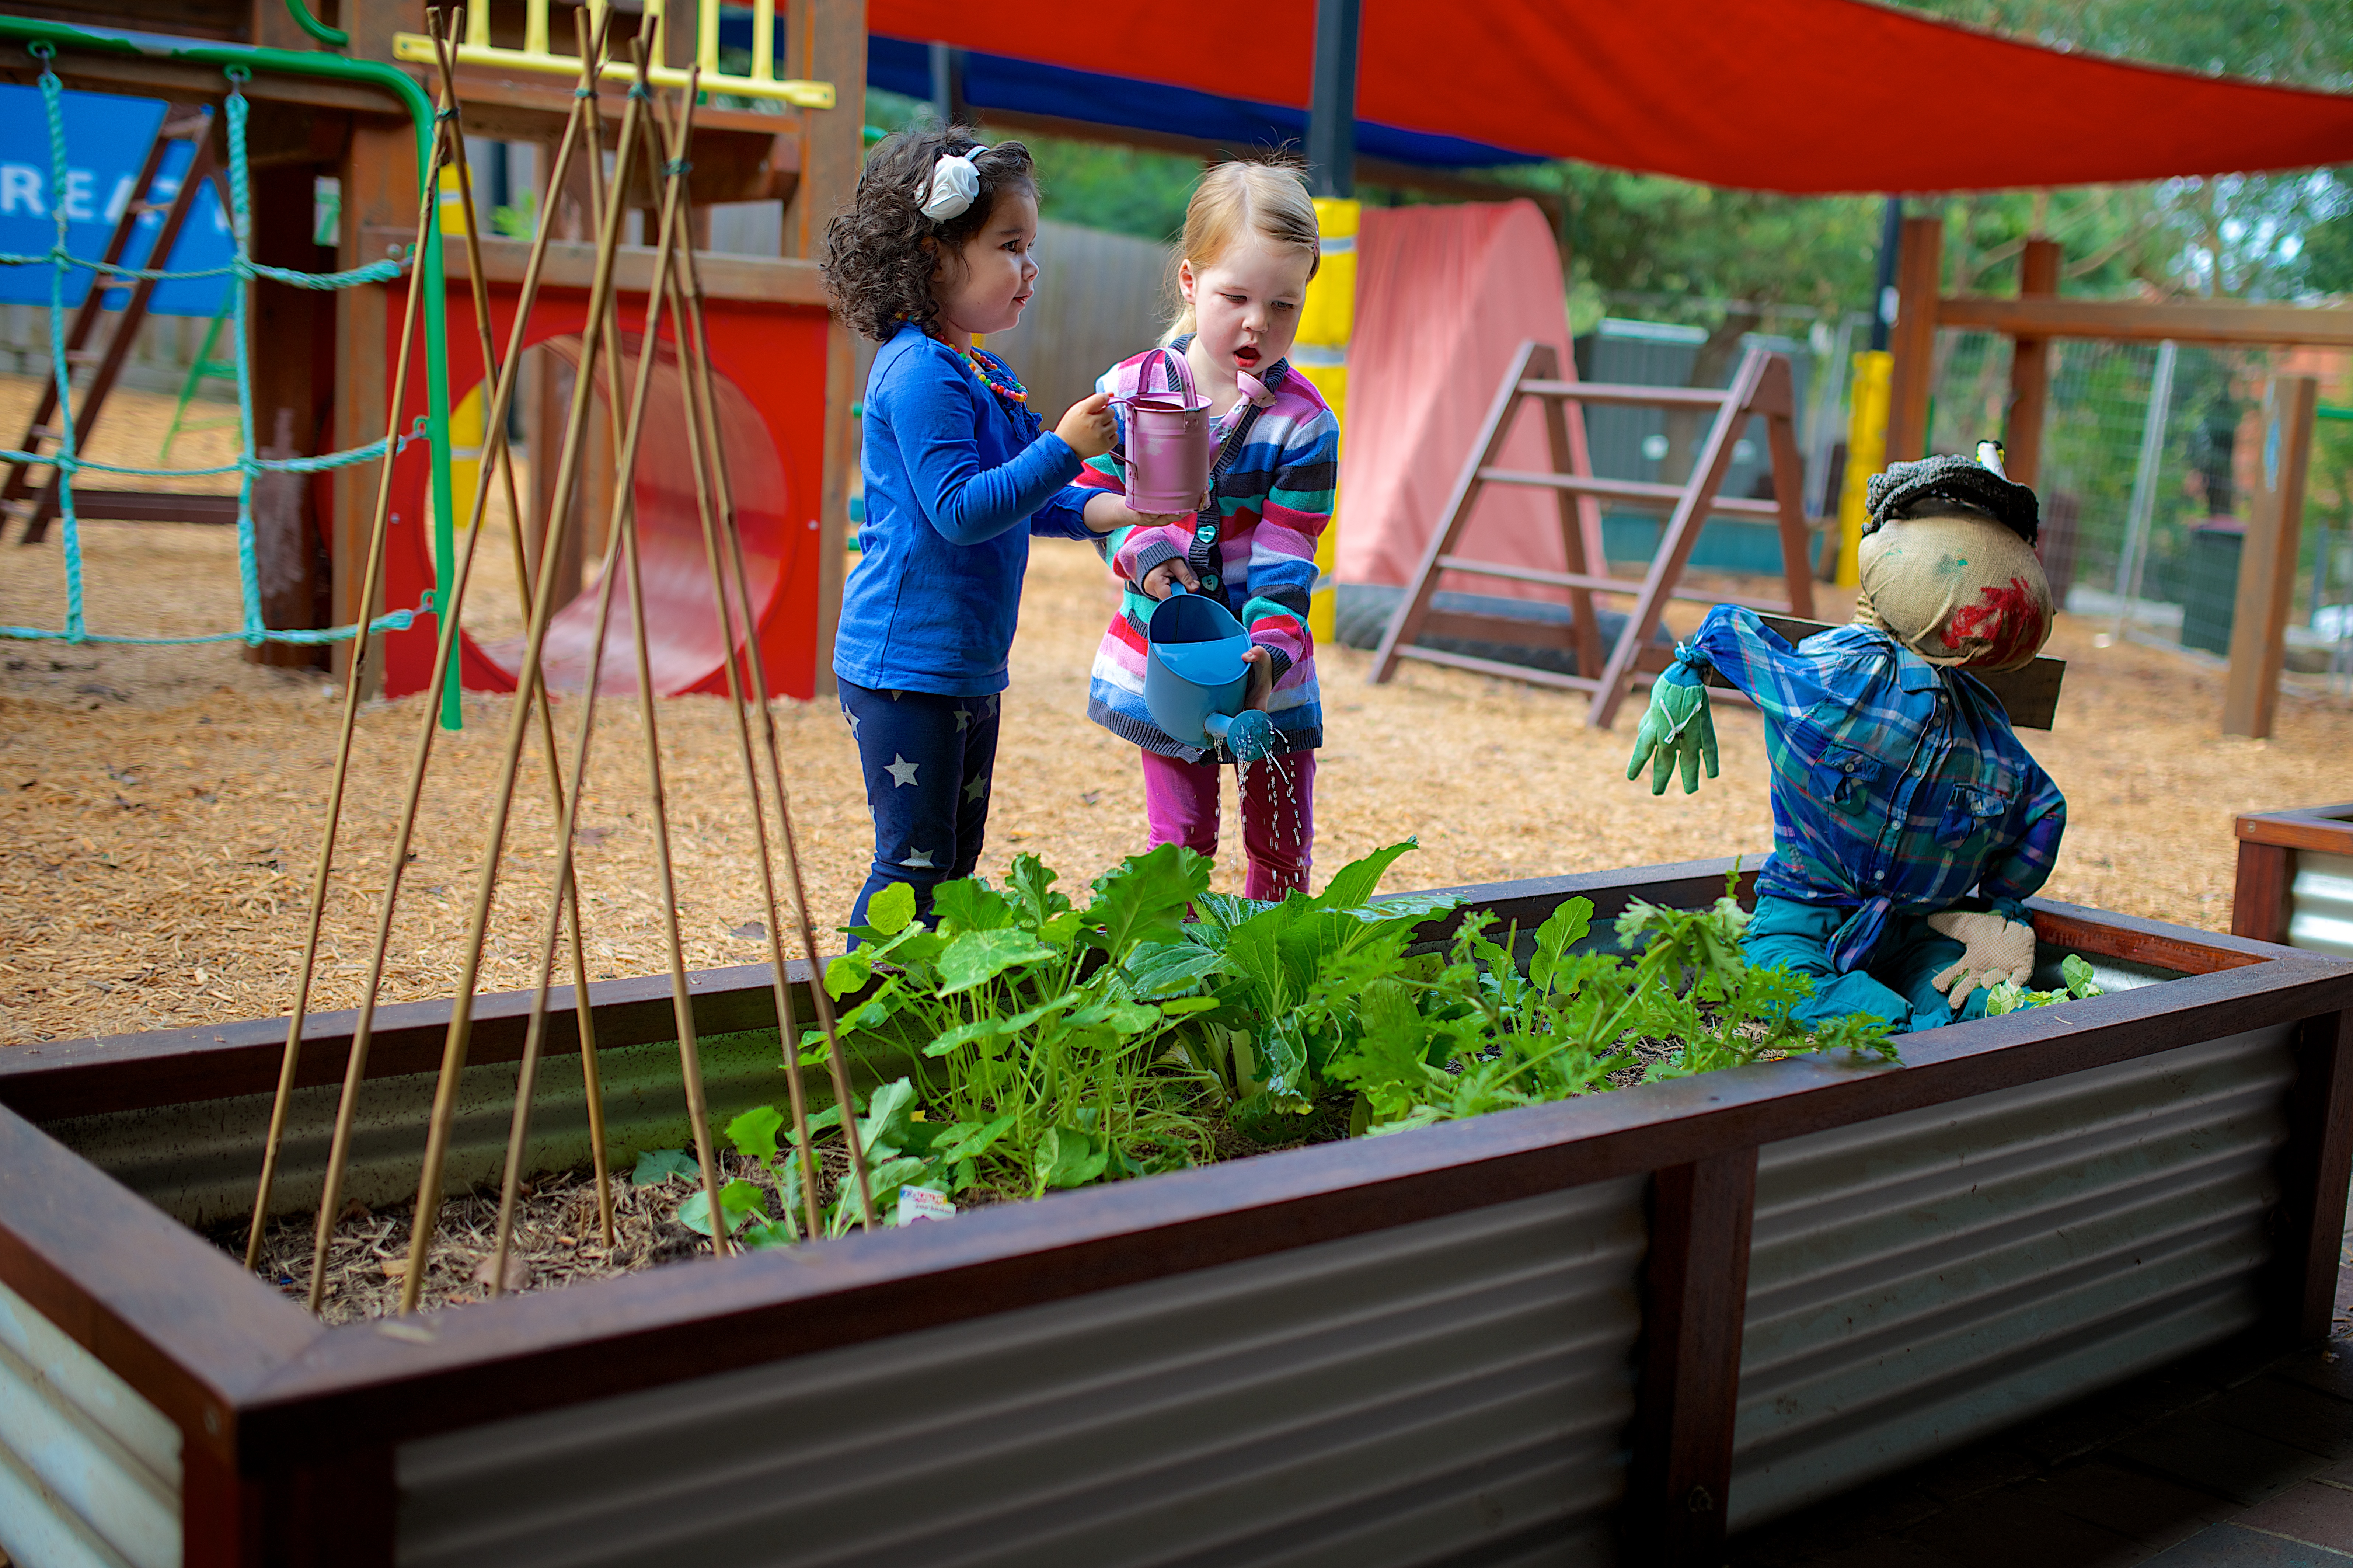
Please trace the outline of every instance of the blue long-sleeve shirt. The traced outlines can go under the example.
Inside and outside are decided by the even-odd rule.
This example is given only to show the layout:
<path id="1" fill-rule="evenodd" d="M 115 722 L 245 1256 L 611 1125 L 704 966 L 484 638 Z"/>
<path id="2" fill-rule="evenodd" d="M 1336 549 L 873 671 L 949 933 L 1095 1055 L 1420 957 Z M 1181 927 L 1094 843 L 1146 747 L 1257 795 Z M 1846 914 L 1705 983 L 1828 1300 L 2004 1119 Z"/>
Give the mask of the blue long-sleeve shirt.
<path id="1" fill-rule="evenodd" d="M 1026 407 L 1011 407 L 980 384 L 955 353 L 910 323 L 880 348 L 869 375 L 863 405 L 866 521 L 860 531 L 860 560 L 848 579 L 832 662 L 839 678 L 864 687 L 956 696 L 985 695 L 1004 690 L 1031 533 L 1090 539 L 1079 508 L 1062 491 L 1081 468 L 1077 454 Z"/>
<path id="2" fill-rule="evenodd" d="M 1753 702 L 1764 716 L 1776 844 L 1756 883 L 1760 893 L 1853 911 L 1832 938 L 1829 956 L 1843 973 L 1866 964 L 1891 913 L 1936 913 L 1977 889 L 2010 919 L 2023 918 L 2020 901 L 2039 889 L 2052 870 L 2064 829 L 2064 797 L 2018 740 L 1997 699 L 1971 675 L 1930 664 L 1882 631 L 1856 624 L 1817 634 L 1793 647 L 1748 609 L 1718 605 L 1676 653 L 1679 666 L 1711 667 Z"/>

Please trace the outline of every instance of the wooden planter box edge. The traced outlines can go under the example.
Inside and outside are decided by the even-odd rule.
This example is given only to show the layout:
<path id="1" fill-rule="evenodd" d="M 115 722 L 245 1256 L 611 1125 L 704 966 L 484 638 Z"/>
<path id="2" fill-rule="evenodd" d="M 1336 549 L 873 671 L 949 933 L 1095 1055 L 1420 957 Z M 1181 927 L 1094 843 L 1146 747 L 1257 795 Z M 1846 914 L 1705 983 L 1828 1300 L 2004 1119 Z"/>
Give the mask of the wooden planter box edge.
<path id="1" fill-rule="evenodd" d="M 2353 963 L 2037 900 L 2037 931 L 2045 942 L 2189 973 L 2185 979 L 1905 1038 L 1902 1068 L 1810 1058 L 1757 1065 L 1376 1139 L 1349 1141 L 971 1213 L 955 1222 L 715 1264 L 697 1263 L 398 1322 L 322 1329 L 219 1250 L 46 1135 L 26 1115 L 88 1114 L 111 1085 L 153 1104 L 139 1073 L 162 1060 L 180 1085 L 214 1062 L 242 1085 L 260 1061 L 273 1079 L 284 1024 L 259 1024 L 46 1045 L 0 1052 L 0 1278 L 183 1426 L 192 1458 L 249 1477 L 359 1463 L 412 1437 L 1133 1283 L 1631 1173 L 1659 1173 L 1661 1200 L 1683 1226 L 1719 1225 L 1760 1144 L 2159 1052 L 2187 1042 L 2302 1021 L 2300 1124 L 2285 1163 L 2321 1198 L 2287 1205 L 2281 1292 L 2308 1306 L 2319 1274 L 2328 1181 L 2343 1194 L 2353 1089 L 2338 1065 L 2353 1056 Z M 1511 919 L 1579 895 L 1595 899 L 1597 923 L 1635 896 L 1684 902 L 1714 897 L 1730 862 L 1696 863 L 1461 889 Z M 700 974 L 697 999 L 757 1027 L 773 1023 L 765 965 Z M 666 979 L 593 985 L 601 1046 L 642 1042 L 604 1029 L 606 1005 L 670 1014 Z M 416 1004 L 397 1019 L 436 1061 L 448 1004 Z M 337 1038 L 322 1018 L 305 1036 L 332 1065 Z M 512 998 L 482 997 L 475 1016 L 513 1019 Z"/>

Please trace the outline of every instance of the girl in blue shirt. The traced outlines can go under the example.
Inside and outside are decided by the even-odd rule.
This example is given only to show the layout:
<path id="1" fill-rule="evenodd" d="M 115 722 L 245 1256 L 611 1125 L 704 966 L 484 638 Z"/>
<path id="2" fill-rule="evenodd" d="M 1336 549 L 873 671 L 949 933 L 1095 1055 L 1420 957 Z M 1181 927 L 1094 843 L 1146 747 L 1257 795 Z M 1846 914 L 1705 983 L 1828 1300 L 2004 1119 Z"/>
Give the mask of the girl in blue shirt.
<path id="1" fill-rule="evenodd" d="M 973 873 L 982 849 L 1008 654 L 1032 533 L 1078 538 L 1154 520 L 1097 507 L 1093 522 L 1062 489 L 1086 459 L 1110 451 L 1116 429 L 1103 393 L 1074 405 L 1047 434 L 1013 373 L 973 340 L 1016 326 L 1034 288 L 1037 195 L 1029 153 L 1017 142 L 985 147 L 962 129 L 926 127 L 886 137 L 866 163 L 853 202 L 829 222 L 821 269 L 839 317 L 881 344 L 864 392 L 862 466 L 866 510 L 859 562 L 846 587 L 833 661 L 845 716 L 859 746 L 876 833 L 872 868 L 852 910 L 851 925 L 863 924 L 871 897 L 894 881 L 910 884 L 925 916 L 937 883 Z"/>

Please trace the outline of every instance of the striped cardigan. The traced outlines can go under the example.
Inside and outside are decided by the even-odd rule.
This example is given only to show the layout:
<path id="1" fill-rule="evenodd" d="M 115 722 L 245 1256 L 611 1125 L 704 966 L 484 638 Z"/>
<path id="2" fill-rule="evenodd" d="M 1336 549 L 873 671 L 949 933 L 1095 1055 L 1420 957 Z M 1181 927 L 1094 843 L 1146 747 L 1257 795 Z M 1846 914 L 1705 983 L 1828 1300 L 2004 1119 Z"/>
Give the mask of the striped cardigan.
<path id="1" fill-rule="evenodd" d="M 1215 427 L 1221 440 L 1233 440 L 1238 420 L 1249 425 L 1213 477 L 1215 510 L 1203 510 L 1196 524 L 1121 528 L 1097 540 L 1098 547 L 1125 586 L 1122 604 L 1098 648 L 1090 682 L 1089 717 L 1123 738 L 1152 752 L 1189 762 L 1233 760 L 1221 744 L 1213 752 L 1178 742 L 1153 722 L 1145 705 L 1145 623 L 1155 604 L 1136 586 L 1154 566 L 1181 555 L 1202 580 L 1218 579 L 1215 595 L 1240 617 L 1254 643 L 1270 649 L 1277 679 L 1269 711 L 1284 752 L 1314 749 L 1323 742 L 1321 706 L 1307 614 L 1317 574 L 1315 547 L 1329 520 L 1336 478 L 1338 423 L 1312 384 L 1279 360 L 1261 379 L 1267 395 L 1260 405 L 1240 399 Z M 1099 458 L 1082 468 L 1071 487 L 1083 499 L 1098 490 L 1122 491 L 1123 483 L 1110 459 Z M 1096 387 L 1122 396 L 1134 393 L 1143 354 L 1112 367 Z"/>

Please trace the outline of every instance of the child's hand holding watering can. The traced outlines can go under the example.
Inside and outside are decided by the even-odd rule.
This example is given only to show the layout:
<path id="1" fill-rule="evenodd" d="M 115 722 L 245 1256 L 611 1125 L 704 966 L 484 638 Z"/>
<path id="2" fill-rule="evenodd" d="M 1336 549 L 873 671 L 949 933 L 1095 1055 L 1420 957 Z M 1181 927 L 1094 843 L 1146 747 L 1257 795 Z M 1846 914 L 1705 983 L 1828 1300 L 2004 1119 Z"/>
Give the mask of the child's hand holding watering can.
<path id="1" fill-rule="evenodd" d="M 1082 514 L 1088 529 L 1096 534 L 1107 534 L 1122 528 L 1154 527 L 1173 524 L 1190 524 L 1191 513 L 1146 513 L 1136 511 L 1118 494 L 1103 491 L 1090 497 Z"/>
<path id="2" fill-rule="evenodd" d="M 1175 509 L 1189 499 L 1191 514 L 1197 515 L 1208 506 L 1213 481 L 1212 460 L 1218 444 L 1206 399 L 1197 393 L 1184 355 L 1164 347 L 1147 354 L 1135 394 L 1112 399 L 1126 410 L 1125 447 L 1111 448 L 1125 479 L 1124 496 L 1103 494 L 1089 499 L 1082 514 L 1089 529 L 1106 533 L 1122 526 L 1158 525 L 1188 521 L 1187 513 Z M 1161 366 L 1170 385 L 1163 392 L 1151 391 L 1154 365 Z"/>
<path id="3" fill-rule="evenodd" d="M 1053 431 L 1082 461 L 1112 451 L 1117 443 L 1117 424 L 1110 407 L 1111 395 L 1098 392 L 1070 406 Z"/>
<path id="4" fill-rule="evenodd" d="M 1174 558 L 1157 564 L 1147 572 L 1138 586 L 1140 591 L 1154 600 L 1166 600 L 1172 593 L 1199 591 L 1198 577 L 1183 558 Z M 1253 645 L 1241 657 L 1250 668 L 1250 682 L 1244 700 L 1245 709 L 1268 710 L 1275 679 L 1271 656 L 1266 647 Z"/>

